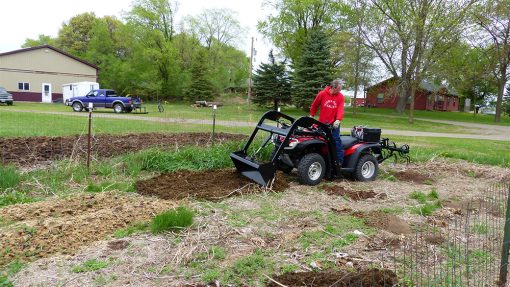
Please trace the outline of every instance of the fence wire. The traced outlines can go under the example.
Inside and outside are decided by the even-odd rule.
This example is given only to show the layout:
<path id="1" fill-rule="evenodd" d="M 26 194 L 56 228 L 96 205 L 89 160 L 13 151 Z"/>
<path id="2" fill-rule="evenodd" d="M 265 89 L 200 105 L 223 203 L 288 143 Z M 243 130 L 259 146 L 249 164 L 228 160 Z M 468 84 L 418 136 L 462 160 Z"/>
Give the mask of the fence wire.
<path id="1" fill-rule="evenodd" d="M 500 286 L 499 276 L 505 225 L 508 195 L 510 191 L 510 184 L 498 184 L 487 189 L 483 196 L 465 202 L 459 201 L 459 209 L 449 209 L 434 219 L 429 220 L 402 244 L 399 248 L 394 251 L 395 269 L 400 278 L 401 286 Z M 503 268 L 509 268 L 506 264 Z"/>

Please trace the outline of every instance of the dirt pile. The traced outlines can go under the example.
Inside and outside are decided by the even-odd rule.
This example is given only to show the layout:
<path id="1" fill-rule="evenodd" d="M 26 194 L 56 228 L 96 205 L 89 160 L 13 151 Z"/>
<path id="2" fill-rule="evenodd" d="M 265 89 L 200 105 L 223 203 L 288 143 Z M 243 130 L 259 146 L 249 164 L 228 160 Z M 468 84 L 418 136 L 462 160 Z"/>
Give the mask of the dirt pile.
<path id="1" fill-rule="evenodd" d="M 181 171 L 163 174 L 147 180 L 139 181 L 136 184 L 138 193 L 144 195 L 156 196 L 163 199 L 168 199 L 177 200 L 190 197 L 198 199 L 219 200 L 235 195 L 256 193 L 263 192 L 264 189 L 240 174 L 234 169 L 223 169 L 219 170 L 199 171 Z M 282 173 L 278 173 L 275 182 L 272 187 L 272 191 L 278 192 L 284 190 L 290 186 Z"/>
<path id="2" fill-rule="evenodd" d="M 19 259 L 23 261 L 29 261 L 58 254 L 71 254 L 92 242 L 103 239 L 118 229 L 123 228 L 132 223 L 148 220 L 156 214 L 176 206 L 173 202 L 141 197 L 137 195 L 121 195 L 113 193 L 101 193 L 103 194 L 81 195 L 69 199 L 51 200 L 29 204 L 23 204 L 10 206 L 0 209 L 0 217 L 2 221 L 0 228 L 0 266 L 4 265 L 14 259 Z"/>
<path id="3" fill-rule="evenodd" d="M 385 199 L 388 196 L 384 193 L 376 193 L 372 190 L 368 191 L 354 190 L 349 190 L 344 188 L 344 187 L 336 185 L 332 185 L 334 186 L 327 186 L 323 189 L 328 193 L 326 194 L 332 195 L 345 196 L 355 201 L 358 201 L 373 198 Z"/>
<path id="4" fill-rule="evenodd" d="M 87 147 L 87 138 L 84 136 L 67 136 L 65 137 L 31 137 L 9 138 L 0 138 L 0 163 L 5 165 L 10 163 L 22 166 L 27 166 L 46 161 L 59 160 L 72 157 L 82 158 L 86 155 Z M 136 133 L 138 134 L 116 135 L 111 135 L 107 134 L 95 135 L 92 141 L 92 151 L 95 157 L 109 157 L 154 147 L 167 148 L 172 149 L 187 145 L 197 145 L 204 146 L 210 141 L 211 133 L 186 133 L 174 134 L 152 133 Z M 240 140 L 246 136 L 222 133 L 220 133 L 215 136 L 215 143 L 219 143 L 227 141 Z"/>
<path id="5" fill-rule="evenodd" d="M 353 216 L 364 219 L 367 225 L 375 228 L 382 229 L 397 235 L 404 234 L 410 234 L 412 231 L 408 223 L 401 219 L 395 215 L 385 213 L 381 211 L 372 211 L 367 213 L 361 212 L 354 212 Z"/>
<path id="6" fill-rule="evenodd" d="M 426 175 L 421 174 L 417 172 L 411 171 L 401 171 L 393 174 L 398 180 L 403 181 L 412 182 L 418 184 L 430 184 L 434 182 L 435 182 L 434 179 Z"/>
<path id="7" fill-rule="evenodd" d="M 347 286 L 352 287 L 371 286 L 375 287 L 380 286 L 387 286 L 385 287 L 395 286 L 398 282 L 397 276 L 394 272 L 389 270 L 370 269 L 368 270 L 355 272 L 351 272 L 343 270 L 337 271 L 307 272 L 289 273 L 271 278 L 275 281 L 270 281 L 267 285 L 268 287 L 289 286 L 326 287 L 340 287 Z"/>

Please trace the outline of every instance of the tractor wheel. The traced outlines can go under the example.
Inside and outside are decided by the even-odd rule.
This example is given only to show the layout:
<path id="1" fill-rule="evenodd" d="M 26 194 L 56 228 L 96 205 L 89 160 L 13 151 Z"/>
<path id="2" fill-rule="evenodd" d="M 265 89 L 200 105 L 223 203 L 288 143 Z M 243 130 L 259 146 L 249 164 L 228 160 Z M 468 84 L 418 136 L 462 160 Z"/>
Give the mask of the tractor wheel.
<path id="1" fill-rule="evenodd" d="M 298 165 L 297 171 L 298 175 L 298 180 L 301 184 L 312 185 L 316 185 L 320 183 L 326 172 L 326 164 L 324 158 L 320 154 L 314 153 L 309 153 L 304 156 L 300 161 Z"/>
<path id="2" fill-rule="evenodd" d="M 288 165 L 283 163 L 279 160 L 277 158 L 277 164 L 276 162 L 277 169 L 281 170 L 282 171 L 287 174 L 290 174 L 292 171 L 294 167 L 292 166 L 288 166 Z M 272 152 L 270 156 L 270 158 L 272 158 L 276 152 L 276 151 L 278 147 L 275 147 L 275 148 Z"/>
<path id="3" fill-rule="evenodd" d="M 356 163 L 355 170 L 353 175 L 356 180 L 363 181 L 373 181 L 377 177 L 378 169 L 378 163 L 376 159 L 373 155 L 369 154 L 364 154 L 366 155 L 361 156 L 360 160 Z"/>
<path id="4" fill-rule="evenodd" d="M 113 109 L 115 113 L 122 113 L 124 110 L 124 106 L 122 104 L 118 103 L 114 105 L 113 108 Z"/>
<path id="5" fill-rule="evenodd" d="M 76 112 L 81 112 L 83 109 L 83 107 L 81 103 L 79 102 L 74 102 L 72 105 L 72 109 Z"/>

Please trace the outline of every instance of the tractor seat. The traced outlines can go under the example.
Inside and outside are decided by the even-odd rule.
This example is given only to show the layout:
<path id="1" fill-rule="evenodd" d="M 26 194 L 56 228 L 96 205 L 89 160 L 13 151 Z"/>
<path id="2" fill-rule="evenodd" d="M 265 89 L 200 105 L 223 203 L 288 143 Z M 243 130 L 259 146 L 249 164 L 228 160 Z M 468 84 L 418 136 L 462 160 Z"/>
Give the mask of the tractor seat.
<path id="1" fill-rule="evenodd" d="M 341 135 L 343 136 L 340 136 L 342 144 L 343 149 L 347 149 L 351 147 L 360 141 L 358 140 L 360 139 L 350 136 L 345 135 L 347 136 Z"/>

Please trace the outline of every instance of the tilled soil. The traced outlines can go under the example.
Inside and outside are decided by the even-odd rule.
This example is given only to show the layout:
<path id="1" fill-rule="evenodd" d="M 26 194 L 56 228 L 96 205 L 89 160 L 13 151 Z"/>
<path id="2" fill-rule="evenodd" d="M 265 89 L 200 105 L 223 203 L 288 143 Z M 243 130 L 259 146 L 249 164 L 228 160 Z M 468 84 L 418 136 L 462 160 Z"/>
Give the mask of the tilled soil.
<path id="1" fill-rule="evenodd" d="M 179 200 L 190 197 L 198 199 L 219 200 L 235 195 L 263 192 L 265 189 L 261 188 L 247 178 L 241 175 L 234 169 L 224 169 L 220 170 L 198 171 L 181 171 L 163 174 L 147 180 L 138 181 L 136 185 L 138 193 L 144 195 L 156 196 L 163 199 Z M 278 173 L 271 190 L 277 192 L 285 190 L 289 185 L 282 173 Z"/>
<path id="2" fill-rule="evenodd" d="M 354 212 L 353 215 L 360 218 L 364 219 L 367 225 L 375 228 L 382 229 L 397 235 L 404 234 L 410 234 L 412 231 L 409 224 L 395 215 L 385 213 L 381 211 L 372 211 L 367 213 L 361 212 Z"/>
<path id="3" fill-rule="evenodd" d="M 129 195 L 121 195 L 113 193 L 102 193 L 90 195 L 86 194 L 67 199 L 51 200 L 29 204 L 22 204 L 5 207 L 0 209 L 1 224 L 0 229 L 0 266 L 4 265 L 14 259 L 29 261 L 58 254 L 73 254 L 81 248 L 95 241 L 103 239 L 118 229 L 123 228 L 132 223 L 148 220 L 156 214 L 175 206 L 173 202 L 141 197 L 135 194 Z"/>
<path id="4" fill-rule="evenodd" d="M 384 193 L 377 193 L 372 190 L 367 191 L 355 190 L 350 190 L 338 185 L 334 185 L 332 186 L 328 186 L 324 187 L 324 190 L 330 195 L 346 196 L 347 197 L 355 201 L 363 200 L 373 198 L 385 199 L 388 196 Z"/>
<path id="5" fill-rule="evenodd" d="M 0 162 L 5 165 L 8 164 L 15 164 L 21 166 L 28 166 L 44 162 L 64 159 L 72 157 L 75 158 L 82 158 L 86 156 L 88 140 L 86 136 L 68 136 L 64 137 L 30 137 L 8 138 L 0 138 Z M 92 148 L 92 154 L 96 157 L 108 157 L 146 149 L 151 147 L 168 148 L 173 148 L 188 145 L 192 145 L 203 146 L 210 142 L 211 137 L 211 133 L 186 133 L 174 134 L 152 133 L 136 133 L 138 134 L 116 135 L 103 134 L 94 136 L 91 142 Z M 245 136 L 225 133 L 220 133 L 215 136 L 215 143 L 219 143 L 227 141 L 239 140 L 245 138 Z"/>
<path id="6" fill-rule="evenodd" d="M 407 170 L 409 171 L 402 171 L 394 173 L 394 175 L 398 180 L 403 181 L 412 182 L 418 184 L 425 184 L 434 182 L 434 179 L 426 175 L 417 172 L 411 171 Z"/>
<path id="7" fill-rule="evenodd" d="M 267 287 L 290 286 L 323 287 L 340 287 L 347 286 L 352 287 L 371 286 L 375 287 L 380 286 L 386 286 L 384 287 L 395 286 L 398 282 L 397 275 L 392 271 L 388 270 L 370 269 L 368 270 L 355 272 L 351 272 L 343 270 L 337 271 L 327 271 L 315 272 L 311 271 L 307 272 L 289 273 L 271 278 L 275 281 L 268 282 Z"/>

